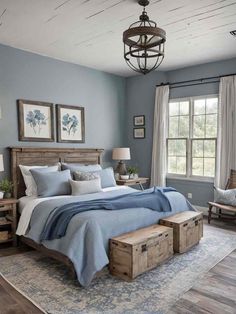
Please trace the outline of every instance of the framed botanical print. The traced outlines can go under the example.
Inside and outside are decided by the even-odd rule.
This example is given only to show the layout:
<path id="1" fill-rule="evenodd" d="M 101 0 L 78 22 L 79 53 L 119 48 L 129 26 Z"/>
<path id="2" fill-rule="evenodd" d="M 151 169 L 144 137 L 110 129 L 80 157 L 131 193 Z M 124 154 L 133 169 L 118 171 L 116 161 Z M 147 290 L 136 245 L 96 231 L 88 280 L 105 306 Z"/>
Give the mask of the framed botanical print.
<path id="1" fill-rule="evenodd" d="M 56 106 L 57 114 L 57 131 L 58 139 L 57 137 L 58 142 L 63 142 L 67 143 L 71 142 L 76 143 L 84 143 L 85 141 L 85 125 L 84 108 L 82 107 L 62 105 L 57 104 Z"/>
<path id="2" fill-rule="evenodd" d="M 145 128 L 134 128 L 133 131 L 133 137 L 136 139 L 144 139 L 145 137 Z"/>
<path id="3" fill-rule="evenodd" d="M 138 116 L 134 116 L 133 120 L 134 126 L 144 126 L 145 124 L 145 117 L 144 115 L 140 115 Z"/>
<path id="4" fill-rule="evenodd" d="M 54 125 L 53 104 L 51 103 L 43 102 L 27 100 L 17 100 L 18 114 L 19 139 L 19 141 L 46 142 L 50 142 L 54 141 Z"/>

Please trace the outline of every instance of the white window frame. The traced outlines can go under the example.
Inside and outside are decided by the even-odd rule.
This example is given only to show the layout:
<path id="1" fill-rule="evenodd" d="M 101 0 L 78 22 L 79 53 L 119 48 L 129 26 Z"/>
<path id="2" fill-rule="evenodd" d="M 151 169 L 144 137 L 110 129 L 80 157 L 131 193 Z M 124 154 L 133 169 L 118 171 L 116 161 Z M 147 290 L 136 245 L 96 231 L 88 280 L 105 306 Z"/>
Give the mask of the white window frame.
<path id="1" fill-rule="evenodd" d="M 209 95 L 195 96 L 190 97 L 178 98 L 170 99 L 168 104 L 167 113 L 167 132 L 169 136 L 169 103 L 174 102 L 180 102 L 189 101 L 189 138 L 172 138 L 167 137 L 166 142 L 166 159 L 167 171 L 166 178 L 169 179 L 187 180 L 192 181 L 197 181 L 214 182 L 214 177 L 200 176 L 192 175 L 192 144 L 193 140 L 215 140 L 215 148 L 217 153 L 217 151 L 218 129 L 216 138 L 193 138 L 193 107 L 194 101 L 199 99 L 218 98 L 218 106 L 217 117 L 219 112 L 219 94 L 213 94 Z M 187 144 L 186 145 L 187 149 L 186 154 L 186 175 L 178 174 L 168 173 L 168 140 L 172 140 L 182 139 L 186 139 Z M 217 160 L 215 155 L 215 172 L 216 170 L 216 164 Z"/>

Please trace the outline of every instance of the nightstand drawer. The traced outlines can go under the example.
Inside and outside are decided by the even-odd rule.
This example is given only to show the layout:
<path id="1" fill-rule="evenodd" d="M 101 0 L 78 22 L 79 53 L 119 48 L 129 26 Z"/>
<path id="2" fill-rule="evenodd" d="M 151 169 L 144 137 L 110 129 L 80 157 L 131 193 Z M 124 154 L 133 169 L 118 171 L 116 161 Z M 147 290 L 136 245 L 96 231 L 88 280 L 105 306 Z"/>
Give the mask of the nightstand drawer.
<path id="1" fill-rule="evenodd" d="M 12 205 L 10 204 L 0 204 L 0 212 L 3 211 L 13 210 L 12 209 Z"/>

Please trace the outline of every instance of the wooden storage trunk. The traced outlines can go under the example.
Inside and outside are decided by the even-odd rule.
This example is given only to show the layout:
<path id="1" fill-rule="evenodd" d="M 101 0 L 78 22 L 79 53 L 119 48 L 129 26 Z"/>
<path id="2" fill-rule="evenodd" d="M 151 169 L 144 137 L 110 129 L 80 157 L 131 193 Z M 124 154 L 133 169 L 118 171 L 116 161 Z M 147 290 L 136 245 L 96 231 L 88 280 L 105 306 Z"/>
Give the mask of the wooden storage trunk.
<path id="1" fill-rule="evenodd" d="M 110 262 L 109 266 L 111 274 L 118 276 L 128 281 L 149 270 L 154 268 L 162 262 L 173 255 L 173 229 L 168 227 L 157 225 L 154 225 L 110 239 Z"/>
<path id="2" fill-rule="evenodd" d="M 160 220 L 159 224 L 173 228 L 173 240 L 174 251 L 179 253 L 183 253 L 199 242 L 203 235 L 203 214 L 199 212 L 189 211 L 183 212 Z"/>

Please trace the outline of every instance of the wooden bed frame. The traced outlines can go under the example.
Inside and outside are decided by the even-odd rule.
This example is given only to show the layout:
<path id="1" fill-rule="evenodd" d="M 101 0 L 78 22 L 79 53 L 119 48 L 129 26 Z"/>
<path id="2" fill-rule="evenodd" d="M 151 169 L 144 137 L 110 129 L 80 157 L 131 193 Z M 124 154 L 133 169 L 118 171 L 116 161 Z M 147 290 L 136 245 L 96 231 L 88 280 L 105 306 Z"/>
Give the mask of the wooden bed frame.
<path id="1" fill-rule="evenodd" d="M 14 187 L 13 188 L 13 194 L 15 198 L 19 198 L 25 195 L 25 189 L 26 189 L 22 175 L 18 165 L 26 165 L 30 166 L 37 165 L 54 165 L 59 162 L 72 163 L 95 164 L 101 164 L 101 154 L 103 153 L 103 149 L 92 149 L 70 148 L 49 148 L 27 147 L 10 147 L 11 161 L 11 174 Z M 71 270 L 74 277 L 76 277 L 76 273 L 73 264 L 69 258 L 61 253 L 57 251 L 49 249 L 40 244 L 39 244 L 32 240 L 21 235 L 20 241 L 33 248 L 41 252 L 45 255 L 55 259 L 65 264 Z"/>

